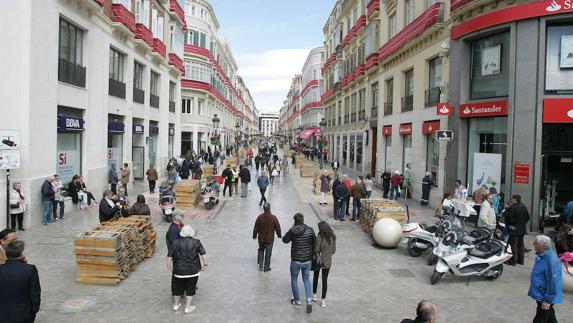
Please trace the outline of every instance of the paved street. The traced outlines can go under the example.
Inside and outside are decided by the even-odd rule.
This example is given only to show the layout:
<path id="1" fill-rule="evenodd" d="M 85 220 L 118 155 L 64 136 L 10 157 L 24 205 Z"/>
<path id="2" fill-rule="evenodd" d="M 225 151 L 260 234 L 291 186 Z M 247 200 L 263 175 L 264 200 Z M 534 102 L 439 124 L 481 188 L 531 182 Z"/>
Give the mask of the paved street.
<path id="1" fill-rule="evenodd" d="M 248 198 L 223 199 L 220 206 L 211 211 L 197 210 L 185 222 L 193 226 L 206 249 L 209 259 L 209 268 L 200 276 L 198 293 L 194 299 L 195 311 L 188 315 L 173 312 L 171 307 L 170 276 L 165 267 L 166 248 L 164 238 L 168 224 L 161 221 L 156 197 L 147 199 L 154 213 L 153 220 L 159 233 L 158 249 L 155 255 L 141 263 L 135 272 L 117 286 L 102 286 L 82 285 L 75 282 L 76 270 L 73 243 L 74 236 L 97 223 L 97 210 L 67 212 L 67 220 L 44 227 L 36 227 L 19 236 L 27 242 L 29 261 L 38 266 L 42 287 L 42 307 L 37 322 L 181 322 L 191 319 L 197 322 L 370 322 L 398 322 L 405 317 L 412 317 L 420 299 L 430 299 L 439 305 L 439 322 L 529 322 L 534 315 L 535 303 L 527 297 L 529 274 L 535 254 L 527 253 L 526 266 L 506 267 L 504 273 L 496 282 L 475 278 L 466 286 L 467 280 L 448 276 L 433 287 L 429 281 L 433 268 L 425 265 L 425 259 L 410 258 L 404 248 L 385 250 L 374 247 L 371 240 L 356 223 L 347 222 L 335 226 L 337 237 L 337 252 L 334 256 L 326 308 L 314 305 L 312 314 L 306 314 L 304 307 L 296 308 L 289 304 L 291 294 L 289 274 L 290 247 L 276 240 L 270 273 L 258 272 L 256 261 L 257 244 L 251 237 L 253 223 L 260 210 L 257 204 L 259 197 L 258 191 L 252 191 Z M 331 218 L 331 205 L 320 207 L 312 194 L 308 179 L 301 179 L 292 168 L 289 178 L 280 178 L 268 191 L 273 213 L 278 216 L 284 233 L 292 224 L 292 214 L 302 212 L 305 216 L 305 222 L 316 229 L 319 219 Z M 566 294 L 563 304 L 556 307 L 560 322 L 573 322 L 572 296 Z M 412 208 L 417 217 L 427 217 L 428 209 Z M 137 183 L 135 190 L 144 189 L 144 183 Z"/>

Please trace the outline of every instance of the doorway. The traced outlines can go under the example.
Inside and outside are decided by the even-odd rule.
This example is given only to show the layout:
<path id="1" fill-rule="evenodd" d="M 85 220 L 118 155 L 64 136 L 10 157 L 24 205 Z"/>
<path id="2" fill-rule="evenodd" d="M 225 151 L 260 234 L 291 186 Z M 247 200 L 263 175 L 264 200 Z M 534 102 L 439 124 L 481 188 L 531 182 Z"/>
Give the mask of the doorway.
<path id="1" fill-rule="evenodd" d="M 143 179 L 144 177 L 144 147 L 135 146 L 132 148 L 133 162 L 133 173 L 134 179 Z"/>
<path id="2" fill-rule="evenodd" d="M 549 213 L 562 213 L 566 204 L 573 199 L 573 154 L 569 153 L 568 154 L 560 153 L 553 154 L 549 153 L 549 154 L 542 155 L 542 174 L 541 199 L 543 200 L 547 199 L 551 200 L 549 204 L 550 208 Z"/>
<path id="3" fill-rule="evenodd" d="M 377 156 L 377 127 L 373 127 L 371 131 L 371 137 L 372 139 L 370 144 L 371 144 L 372 148 L 371 161 L 372 159 L 371 168 L 371 173 L 373 177 L 376 177 Z"/>

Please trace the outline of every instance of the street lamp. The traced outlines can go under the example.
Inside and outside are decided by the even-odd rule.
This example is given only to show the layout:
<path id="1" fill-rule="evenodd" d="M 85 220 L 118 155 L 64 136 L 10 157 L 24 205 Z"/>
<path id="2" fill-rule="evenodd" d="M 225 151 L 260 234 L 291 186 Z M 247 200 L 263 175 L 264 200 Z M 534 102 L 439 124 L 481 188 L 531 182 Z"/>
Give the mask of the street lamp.
<path id="1" fill-rule="evenodd" d="M 235 142 L 236 146 L 236 152 L 238 153 L 239 148 L 240 132 L 241 125 L 240 124 L 238 120 L 235 126 L 236 130 L 236 138 Z"/>
<path id="2" fill-rule="evenodd" d="M 214 130 L 215 128 L 215 134 L 219 126 L 220 120 L 217 116 L 217 114 L 214 114 L 214 118 L 212 119 Z"/>
<path id="3" fill-rule="evenodd" d="M 323 155 L 324 157 L 323 151 L 324 147 L 320 147 L 321 145 L 321 140 L 323 135 L 324 137 L 324 129 L 326 125 L 325 119 L 323 117 L 321 121 L 319 124 L 319 125 L 321 132 L 321 136 L 319 139 L 319 147 L 321 148 L 320 151 L 320 169 L 324 168 L 323 167 Z"/>

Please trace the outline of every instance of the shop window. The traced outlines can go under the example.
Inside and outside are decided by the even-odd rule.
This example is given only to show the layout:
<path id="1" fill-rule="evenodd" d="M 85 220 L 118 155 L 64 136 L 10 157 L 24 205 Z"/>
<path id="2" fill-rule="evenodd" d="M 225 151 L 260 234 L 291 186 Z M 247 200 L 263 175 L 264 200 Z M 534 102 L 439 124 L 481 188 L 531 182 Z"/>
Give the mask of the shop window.
<path id="1" fill-rule="evenodd" d="M 508 95 L 509 81 L 509 40 L 510 36 L 509 32 L 504 32 L 476 40 L 471 43 L 472 58 L 471 59 L 471 80 L 470 99 L 474 100 L 487 98 L 504 97 Z"/>
<path id="2" fill-rule="evenodd" d="M 406 136 L 402 136 L 403 143 L 402 166 L 402 174 L 407 166 L 410 170 L 412 165 L 412 136 L 410 135 L 404 135 Z"/>
<path id="3" fill-rule="evenodd" d="M 438 175 L 439 167 L 439 142 L 435 138 L 435 134 L 433 133 L 427 136 L 427 142 L 426 165 L 426 172 L 430 172 L 432 180 L 437 184 Z"/>
<path id="4" fill-rule="evenodd" d="M 425 93 L 425 106 L 427 107 L 436 106 L 440 99 L 440 87 L 442 79 L 442 61 L 441 57 L 436 57 L 428 62 L 429 73 L 428 88 Z"/>
<path id="5" fill-rule="evenodd" d="M 363 136 L 361 135 L 356 137 L 356 170 L 360 172 L 362 169 L 363 148 Z"/>
<path id="6" fill-rule="evenodd" d="M 57 173 L 65 187 L 67 188 L 67 184 L 72 181 L 72 177 L 77 174 L 81 174 L 81 134 L 77 133 L 57 133 Z"/>
<path id="7" fill-rule="evenodd" d="M 546 91 L 557 93 L 562 92 L 573 93 L 573 23 L 568 25 L 551 26 L 547 27 L 546 71 Z"/>
<path id="8" fill-rule="evenodd" d="M 569 124 L 543 124 L 542 147 L 542 153 L 567 153 L 572 154 L 573 150 L 573 127 Z"/>
<path id="9" fill-rule="evenodd" d="M 384 166 L 385 164 L 385 169 L 390 169 L 391 163 L 391 153 L 392 141 L 392 137 L 390 136 L 386 136 L 385 139 L 385 151 L 384 149 L 385 155 L 385 161 Z"/>
<path id="10" fill-rule="evenodd" d="M 355 159 L 356 145 L 356 141 L 354 133 L 349 135 L 350 149 L 349 147 L 350 153 L 350 157 L 348 163 L 348 167 L 351 168 L 355 168 Z"/>

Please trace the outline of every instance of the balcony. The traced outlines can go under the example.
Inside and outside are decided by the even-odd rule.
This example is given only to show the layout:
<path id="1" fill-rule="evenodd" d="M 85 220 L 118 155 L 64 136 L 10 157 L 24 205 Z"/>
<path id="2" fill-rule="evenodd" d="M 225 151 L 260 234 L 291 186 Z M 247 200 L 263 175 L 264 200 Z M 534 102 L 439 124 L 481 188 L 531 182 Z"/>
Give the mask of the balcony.
<path id="1" fill-rule="evenodd" d="M 380 6 L 380 0 L 372 0 L 368 3 L 367 8 L 367 16 L 369 19 L 374 18 L 374 14 L 375 16 L 378 12 L 379 14 Z"/>
<path id="2" fill-rule="evenodd" d="M 173 101 L 169 101 L 169 112 L 173 112 L 174 114 L 176 107 L 176 103 Z"/>
<path id="3" fill-rule="evenodd" d="M 374 53 L 370 55 L 367 57 L 365 65 L 365 70 L 368 71 L 373 68 L 378 66 L 378 53 Z"/>
<path id="4" fill-rule="evenodd" d="M 376 105 L 371 108 L 371 116 L 372 118 L 376 118 L 378 115 L 378 106 Z"/>
<path id="5" fill-rule="evenodd" d="M 181 22 L 185 27 L 185 15 L 184 11 L 181 7 L 177 0 L 170 0 L 170 6 L 169 10 L 174 13 L 175 13 L 177 17 L 181 20 Z"/>
<path id="6" fill-rule="evenodd" d="M 85 88 L 86 78 L 86 69 L 85 67 L 68 61 L 68 60 L 59 57 L 58 68 L 58 81 L 62 82 L 80 87 Z"/>
<path id="7" fill-rule="evenodd" d="M 137 103 L 144 104 L 145 98 L 145 91 L 137 88 L 135 87 L 133 87 L 133 101 Z"/>
<path id="8" fill-rule="evenodd" d="M 154 45 L 153 33 L 152 35 L 152 33 L 144 24 L 138 23 L 136 25 L 136 32 L 135 37 L 136 39 L 140 39 L 147 43 L 152 49 Z"/>
<path id="9" fill-rule="evenodd" d="M 392 101 L 388 101 L 384 103 L 384 116 L 392 115 L 393 111 L 393 103 Z"/>
<path id="10" fill-rule="evenodd" d="M 354 112 L 352 113 L 351 114 L 351 122 L 356 122 L 356 113 Z"/>
<path id="11" fill-rule="evenodd" d="M 401 112 L 404 112 L 413 111 L 413 95 L 408 95 L 410 96 L 405 96 L 401 98 Z"/>
<path id="12" fill-rule="evenodd" d="M 344 123 L 347 124 L 348 124 L 350 119 L 350 115 L 345 115 L 344 118 Z"/>
<path id="13" fill-rule="evenodd" d="M 169 53 L 169 64 L 175 66 L 178 70 L 182 72 L 184 76 L 185 70 L 184 65 L 182 60 L 174 53 Z"/>
<path id="14" fill-rule="evenodd" d="M 160 99 L 159 96 L 151 94 L 150 95 L 150 106 L 159 109 L 159 103 Z"/>
<path id="15" fill-rule="evenodd" d="M 96 3 L 103 7 L 104 5 L 104 0 L 94 0 Z"/>
<path id="16" fill-rule="evenodd" d="M 135 17 L 127 8 L 120 4 L 112 4 L 112 20 L 115 22 L 121 23 L 127 27 L 130 31 L 134 33 L 137 31 L 136 26 Z"/>
<path id="17" fill-rule="evenodd" d="M 164 43 L 159 39 L 158 38 L 154 38 L 153 41 L 153 52 L 155 52 L 165 58 L 166 56 L 166 47 Z"/>
<path id="18" fill-rule="evenodd" d="M 425 107 L 430 107 L 435 106 L 439 103 L 440 99 L 440 89 L 439 87 L 435 87 L 425 91 Z"/>
<path id="19" fill-rule="evenodd" d="M 450 0 L 450 12 L 454 12 L 473 1 L 474 0 Z"/>
<path id="20" fill-rule="evenodd" d="M 109 81 L 109 89 L 108 94 L 115 97 L 123 99 L 127 98 L 126 97 L 126 84 L 116 80 L 110 78 Z"/>
<path id="21" fill-rule="evenodd" d="M 360 121 L 364 121 L 366 117 L 366 112 L 365 110 L 361 110 L 360 112 L 359 110 L 358 116 L 358 120 Z"/>

